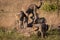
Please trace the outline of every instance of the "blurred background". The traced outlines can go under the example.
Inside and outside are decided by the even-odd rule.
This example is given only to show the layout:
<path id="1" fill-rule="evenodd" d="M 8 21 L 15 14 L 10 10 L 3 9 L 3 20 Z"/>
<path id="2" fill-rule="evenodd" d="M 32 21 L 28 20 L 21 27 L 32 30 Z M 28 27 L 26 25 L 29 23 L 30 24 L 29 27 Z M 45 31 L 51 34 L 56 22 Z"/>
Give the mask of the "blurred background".
<path id="1" fill-rule="evenodd" d="M 29 5 L 33 3 L 34 4 L 39 5 L 39 0 L 0 0 L 0 26 L 3 27 L 10 28 L 15 27 L 15 23 L 16 17 L 14 16 L 22 10 L 22 7 L 25 11 Z M 39 15 L 39 17 L 45 17 L 47 21 L 47 24 L 51 25 L 55 25 L 56 26 L 60 24 L 60 0 L 43 0 L 43 5 L 42 6 L 37 12 Z"/>

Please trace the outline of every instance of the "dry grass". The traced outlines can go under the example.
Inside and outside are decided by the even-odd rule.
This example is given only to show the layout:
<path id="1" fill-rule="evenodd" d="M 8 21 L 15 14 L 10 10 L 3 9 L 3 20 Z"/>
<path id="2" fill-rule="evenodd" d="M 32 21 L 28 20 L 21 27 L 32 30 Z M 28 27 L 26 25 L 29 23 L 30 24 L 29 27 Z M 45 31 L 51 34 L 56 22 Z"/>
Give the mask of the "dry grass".
<path id="1" fill-rule="evenodd" d="M 28 1 L 30 0 L 27 0 L 23 1 L 25 0 L 0 0 L 0 26 L 9 27 L 11 27 L 15 25 L 15 19 L 16 21 L 15 14 L 19 13 L 20 9 L 21 11 L 23 7 L 24 10 L 27 9 L 28 5 L 30 5 L 32 2 L 38 4 L 38 1 L 34 0 L 36 1 L 32 0 Z M 45 17 L 47 21 L 47 22 L 50 26 L 52 24 L 56 25 L 60 23 L 60 15 L 58 18 L 56 14 L 58 13 L 56 12 L 45 12 L 40 9 L 38 11 L 40 17 Z"/>

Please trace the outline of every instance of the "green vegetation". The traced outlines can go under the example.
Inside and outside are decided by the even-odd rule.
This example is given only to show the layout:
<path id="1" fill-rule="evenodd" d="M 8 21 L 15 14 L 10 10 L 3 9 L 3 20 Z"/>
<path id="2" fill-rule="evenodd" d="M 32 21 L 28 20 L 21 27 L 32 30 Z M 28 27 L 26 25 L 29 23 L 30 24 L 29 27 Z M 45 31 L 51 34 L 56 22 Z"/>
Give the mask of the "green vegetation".
<path id="1" fill-rule="evenodd" d="M 24 37 L 22 34 L 21 36 L 19 32 L 18 34 L 16 30 L 15 32 L 15 28 L 14 30 L 9 30 L 9 31 L 3 28 L 3 27 L 1 28 L 0 29 L 0 40 L 41 40 L 43 39 L 42 38 L 37 36 L 38 35 L 32 35 L 29 37 Z M 60 40 L 60 32 L 57 30 L 52 30 L 47 33 L 48 35 L 49 36 L 44 39 L 42 40 L 55 40 Z"/>
<path id="2" fill-rule="evenodd" d="M 50 12 L 48 11 L 56 11 L 57 9 L 57 4 L 56 3 L 52 3 L 52 4 L 48 2 L 45 2 L 43 6 L 42 5 L 42 10 Z"/>

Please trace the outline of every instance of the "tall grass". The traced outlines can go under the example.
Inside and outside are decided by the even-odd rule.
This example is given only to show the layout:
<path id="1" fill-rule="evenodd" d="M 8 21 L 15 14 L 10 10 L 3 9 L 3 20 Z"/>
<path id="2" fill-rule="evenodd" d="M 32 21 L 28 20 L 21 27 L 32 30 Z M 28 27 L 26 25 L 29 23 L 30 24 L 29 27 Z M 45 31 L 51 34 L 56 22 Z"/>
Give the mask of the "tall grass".
<path id="1" fill-rule="evenodd" d="M 14 30 L 16 29 L 11 30 L 7 30 L 2 28 L 0 28 L 0 40 L 41 40 L 43 39 L 42 38 L 37 36 L 38 35 L 34 35 L 34 34 L 29 37 L 26 37 L 22 35 L 19 35 L 21 34 L 16 31 Z M 60 40 L 60 32 L 57 30 L 51 30 L 50 32 L 49 30 L 47 34 L 49 35 L 47 37 L 42 40 L 45 40 Z"/>

